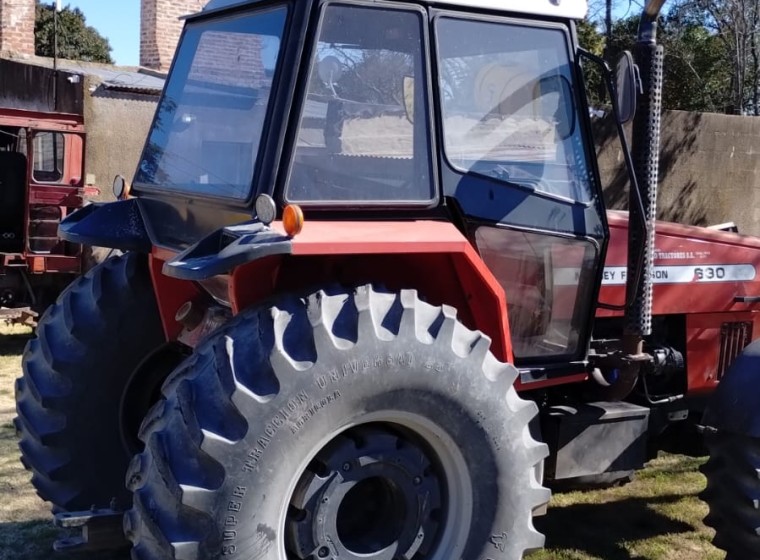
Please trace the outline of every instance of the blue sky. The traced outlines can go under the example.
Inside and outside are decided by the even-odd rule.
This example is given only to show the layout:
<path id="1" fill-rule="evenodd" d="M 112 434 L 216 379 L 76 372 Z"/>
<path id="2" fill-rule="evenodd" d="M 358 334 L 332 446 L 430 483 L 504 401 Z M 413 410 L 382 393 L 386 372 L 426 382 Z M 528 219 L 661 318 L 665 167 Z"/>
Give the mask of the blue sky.
<path id="1" fill-rule="evenodd" d="M 61 5 L 79 8 L 84 13 L 88 25 L 92 26 L 108 39 L 112 48 L 112 56 L 116 63 L 122 65 L 135 65 L 139 64 L 140 12 L 140 0 L 63 0 Z"/>

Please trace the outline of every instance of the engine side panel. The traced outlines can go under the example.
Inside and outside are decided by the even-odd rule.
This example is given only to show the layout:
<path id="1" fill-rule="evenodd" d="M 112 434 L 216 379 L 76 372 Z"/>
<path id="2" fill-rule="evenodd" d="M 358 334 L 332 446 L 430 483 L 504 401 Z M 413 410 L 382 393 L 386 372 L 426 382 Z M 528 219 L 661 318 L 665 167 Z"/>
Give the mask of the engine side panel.
<path id="1" fill-rule="evenodd" d="M 727 232 L 662 222 L 657 222 L 654 261 L 655 268 L 653 309 L 655 315 L 689 313 L 743 312 L 760 310 L 760 239 Z M 599 301 L 622 304 L 625 298 L 627 246 L 627 215 L 619 212 L 609 212 L 611 238 L 605 265 L 605 273 Z M 737 301 L 737 297 L 759 297 L 758 301 L 749 303 Z M 620 315 L 621 313 L 602 310 L 596 315 L 600 317 Z"/>

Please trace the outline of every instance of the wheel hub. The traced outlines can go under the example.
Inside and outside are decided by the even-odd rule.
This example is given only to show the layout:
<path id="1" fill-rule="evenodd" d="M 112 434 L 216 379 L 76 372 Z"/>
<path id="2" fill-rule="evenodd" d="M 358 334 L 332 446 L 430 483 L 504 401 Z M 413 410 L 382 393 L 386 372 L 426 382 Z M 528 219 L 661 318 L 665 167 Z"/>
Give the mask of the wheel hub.
<path id="1" fill-rule="evenodd" d="M 428 452 L 414 435 L 380 426 L 355 428 L 335 438 L 320 452 L 299 481 L 290 502 L 287 524 L 287 549 L 298 559 L 382 560 L 423 559 L 435 544 L 441 524 L 441 512 L 444 489 L 442 480 Z"/>
<path id="2" fill-rule="evenodd" d="M 138 434 L 141 423 L 149 410 L 159 399 L 161 386 L 171 371 L 182 362 L 184 356 L 175 345 L 170 344 L 159 347 L 150 354 L 136 367 L 126 385 L 119 406 L 120 432 L 123 446 L 129 457 L 142 450 L 142 443 L 139 439 Z"/>

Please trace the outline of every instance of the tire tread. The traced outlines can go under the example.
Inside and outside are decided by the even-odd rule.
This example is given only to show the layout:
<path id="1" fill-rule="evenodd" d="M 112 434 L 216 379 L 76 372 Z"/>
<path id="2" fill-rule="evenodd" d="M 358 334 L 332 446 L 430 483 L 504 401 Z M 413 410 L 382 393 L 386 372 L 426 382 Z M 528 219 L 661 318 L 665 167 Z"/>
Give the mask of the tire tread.
<path id="1" fill-rule="evenodd" d="M 708 462 L 701 468 L 707 479 L 707 486 L 701 497 L 710 506 L 710 511 L 704 522 L 717 531 L 713 542 L 715 546 L 727 551 L 727 560 L 760 560 L 760 439 L 720 432 L 705 436 L 710 455 Z"/>
<path id="2" fill-rule="evenodd" d="M 248 411 L 258 406 L 260 395 L 249 387 L 251 381 L 237 377 L 235 365 L 237 359 L 261 360 L 263 369 L 272 366 L 272 375 L 281 383 L 310 365 L 309 349 L 326 347 L 345 350 L 354 346 L 362 336 L 371 335 L 382 340 L 410 333 L 423 343 L 447 345 L 457 356 L 471 356 L 488 379 L 502 378 L 511 385 L 517 377 L 517 370 L 494 359 L 489 351 L 490 339 L 481 333 L 467 329 L 457 322 L 455 310 L 446 306 L 437 308 L 421 301 L 414 290 L 405 290 L 396 294 L 384 293 L 363 285 L 350 294 L 330 289 L 321 290 L 303 299 L 292 296 L 281 296 L 271 308 L 267 306 L 244 311 L 199 345 L 180 371 L 176 371 L 164 385 L 162 399 L 147 416 L 140 431 L 146 446 L 141 458 L 133 460 L 126 477 L 134 494 L 134 507 L 128 515 L 134 560 L 158 560 L 168 558 L 208 558 L 217 556 L 205 547 L 207 538 L 214 526 L 210 504 L 215 503 L 221 482 L 214 475 L 201 480 L 192 465 L 215 466 L 221 470 L 227 450 L 246 434 L 234 428 L 222 434 L 222 428 L 244 423 Z M 516 413 L 517 430 L 527 446 L 530 467 L 534 467 L 548 455 L 548 447 L 532 439 L 529 424 L 537 412 L 535 403 L 521 400 L 511 388 L 505 395 L 505 406 Z M 241 350 L 245 355 L 238 357 L 233 341 L 245 329 L 274 333 L 271 356 L 260 356 Z M 534 510 L 548 502 L 549 492 L 533 477 L 529 491 Z M 544 538 L 527 518 L 525 552 L 543 547 Z M 299 330 L 298 337 L 290 336 L 288 324 Z M 308 332 L 300 327 L 310 325 Z"/>
<path id="3" fill-rule="evenodd" d="M 91 388 L 101 376 L 108 375 L 123 343 L 120 337 L 138 337 L 146 342 L 127 343 L 130 353 L 138 346 L 162 343 L 163 337 L 145 255 L 130 253 L 107 260 L 70 284 L 41 318 L 35 337 L 29 341 L 24 352 L 23 375 L 17 382 L 16 424 L 20 438 L 21 461 L 32 473 L 32 482 L 40 496 L 53 504 L 55 510 L 89 509 L 92 505 L 107 506 L 113 496 L 125 502 L 128 494 L 120 485 L 110 492 L 97 480 L 108 474 L 113 481 L 121 477 L 105 471 L 115 464 L 111 457 L 101 455 L 97 449 L 85 448 L 87 436 L 70 420 L 83 409 L 96 410 L 102 395 L 92 393 Z M 98 462 L 98 476 L 86 474 L 92 462 Z"/>

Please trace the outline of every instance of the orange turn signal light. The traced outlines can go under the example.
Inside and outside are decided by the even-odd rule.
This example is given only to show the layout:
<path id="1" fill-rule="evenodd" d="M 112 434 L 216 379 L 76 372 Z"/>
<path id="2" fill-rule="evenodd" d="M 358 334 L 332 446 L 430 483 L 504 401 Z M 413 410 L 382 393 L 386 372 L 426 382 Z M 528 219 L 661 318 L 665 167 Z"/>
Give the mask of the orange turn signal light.
<path id="1" fill-rule="evenodd" d="M 290 237 L 294 237 L 302 231 L 304 223 L 304 215 L 302 210 L 297 204 L 290 204 L 285 207 L 283 211 L 282 222 L 283 220 L 283 226 L 286 232 Z"/>

